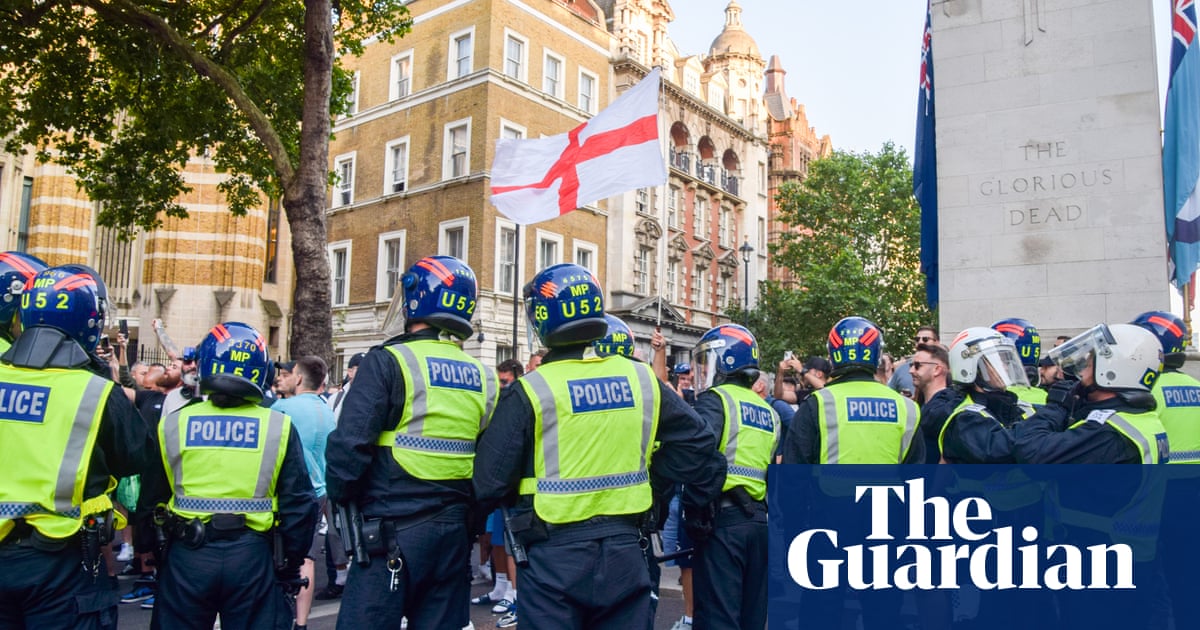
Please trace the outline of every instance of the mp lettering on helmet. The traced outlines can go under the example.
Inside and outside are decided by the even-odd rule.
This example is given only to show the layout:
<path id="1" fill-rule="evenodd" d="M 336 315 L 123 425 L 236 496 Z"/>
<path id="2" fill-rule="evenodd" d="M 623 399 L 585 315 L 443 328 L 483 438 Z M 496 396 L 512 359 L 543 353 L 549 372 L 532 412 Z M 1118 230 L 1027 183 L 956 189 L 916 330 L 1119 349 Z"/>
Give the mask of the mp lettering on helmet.
<path id="1" fill-rule="evenodd" d="M 257 449 L 259 444 L 259 419 L 252 417 L 230 416 L 194 416 L 188 419 L 186 447 L 200 447 Z"/>
<path id="2" fill-rule="evenodd" d="M 430 385 L 434 387 L 451 388 L 478 392 L 482 391 L 482 380 L 479 368 L 469 362 L 430 357 L 428 361 L 428 376 Z"/>
<path id="3" fill-rule="evenodd" d="M 576 413 L 613 410 L 617 409 L 634 408 L 635 404 L 631 386 L 626 377 L 605 377 L 568 381 L 568 391 L 570 395 L 572 409 Z"/>
<path id="4" fill-rule="evenodd" d="M 892 400 L 875 398 L 847 398 L 847 419 L 851 422 L 879 422 L 894 423 L 898 422 L 898 407 L 896 402 Z"/>
<path id="5" fill-rule="evenodd" d="M 0 421 L 11 421 L 42 424 L 43 420 L 50 389 L 45 387 L 7 383 L 0 383 Z"/>

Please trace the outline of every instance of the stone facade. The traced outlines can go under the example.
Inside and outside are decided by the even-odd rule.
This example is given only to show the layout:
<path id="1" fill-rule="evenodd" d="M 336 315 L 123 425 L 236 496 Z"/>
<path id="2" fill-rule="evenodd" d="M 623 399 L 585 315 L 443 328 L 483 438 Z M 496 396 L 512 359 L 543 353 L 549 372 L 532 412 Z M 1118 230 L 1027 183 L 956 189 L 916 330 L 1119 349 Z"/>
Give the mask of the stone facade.
<path id="1" fill-rule="evenodd" d="M 1010 0 L 981 3 L 954 0 L 933 11 L 933 46 L 936 70 L 941 329 L 953 331 L 1011 316 L 1023 316 L 1038 325 L 1044 338 L 1075 333 L 1101 321 L 1120 322 L 1148 309 L 1168 308 L 1161 185 L 1159 117 L 1150 1 L 1110 2 L 1032 3 Z"/>

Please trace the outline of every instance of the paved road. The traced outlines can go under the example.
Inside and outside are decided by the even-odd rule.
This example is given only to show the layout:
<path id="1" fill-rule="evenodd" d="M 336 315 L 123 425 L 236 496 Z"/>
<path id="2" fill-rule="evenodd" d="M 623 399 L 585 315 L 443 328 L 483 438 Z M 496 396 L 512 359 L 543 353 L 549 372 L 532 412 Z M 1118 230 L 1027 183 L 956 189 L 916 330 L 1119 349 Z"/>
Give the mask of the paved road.
<path id="1" fill-rule="evenodd" d="M 676 620 L 682 616 L 683 602 L 678 580 L 678 569 L 665 566 L 662 581 L 662 590 L 654 630 L 669 630 Z M 310 615 L 308 627 L 312 630 L 334 630 L 340 601 L 316 602 Z M 151 611 L 141 609 L 138 604 L 120 605 L 119 630 L 141 630 L 149 627 L 150 623 Z M 471 613 L 471 621 L 477 630 L 487 630 L 495 628 L 495 622 L 501 615 L 491 613 L 490 608 L 482 606 L 473 606 Z M 128 593 L 133 587 L 133 577 L 122 577 L 120 581 L 121 594 Z M 317 589 L 322 589 L 326 583 L 323 567 L 318 562 Z M 478 596 L 489 590 L 489 585 L 472 586 L 472 596 Z"/>

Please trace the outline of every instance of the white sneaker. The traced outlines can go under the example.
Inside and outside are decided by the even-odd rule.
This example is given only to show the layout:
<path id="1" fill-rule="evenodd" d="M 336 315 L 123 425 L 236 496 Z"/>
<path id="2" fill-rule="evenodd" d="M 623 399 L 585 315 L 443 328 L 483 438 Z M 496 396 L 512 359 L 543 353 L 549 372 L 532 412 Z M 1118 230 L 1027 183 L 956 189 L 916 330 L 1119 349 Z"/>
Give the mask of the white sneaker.
<path id="1" fill-rule="evenodd" d="M 686 621 L 686 617 L 681 617 L 671 628 L 670 630 L 691 630 L 694 625 L 690 622 Z"/>
<path id="2" fill-rule="evenodd" d="M 328 524 L 324 516 L 322 514 L 319 524 L 317 532 L 320 535 L 326 535 L 328 528 Z"/>
<path id="3" fill-rule="evenodd" d="M 134 551 L 132 546 L 127 543 L 122 543 L 119 552 L 116 554 L 115 559 L 120 562 L 130 562 L 134 556 Z"/>

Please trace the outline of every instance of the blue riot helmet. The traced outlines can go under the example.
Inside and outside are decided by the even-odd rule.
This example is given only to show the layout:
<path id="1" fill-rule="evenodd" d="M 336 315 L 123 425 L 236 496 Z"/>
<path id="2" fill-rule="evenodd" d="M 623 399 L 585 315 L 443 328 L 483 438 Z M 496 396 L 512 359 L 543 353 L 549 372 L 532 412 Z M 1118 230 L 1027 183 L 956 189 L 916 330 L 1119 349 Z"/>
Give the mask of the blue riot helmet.
<path id="1" fill-rule="evenodd" d="M 263 393 L 273 380 L 273 371 L 263 336 L 254 328 L 241 322 L 227 322 L 213 327 L 196 350 L 201 392 L 222 394 L 234 398 L 256 403 L 263 397 Z"/>
<path id="2" fill-rule="evenodd" d="M 624 321 L 617 317 L 607 313 L 604 315 L 608 328 L 605 336 L 593 342 L 593 347 L 597 355 L 602 357 L 616 355 L 633 358 L 635 347 L 635 338 L 630 328 Z"/>
<path id="3" fill-rule="evenodd" d="M 605 336 L 608 330 L 608 323 L 604 317 L 604 302 L 601 288 L 590 271 L 576 264 L 562 263 L 543 269 L 523 289 L 527 316 L 543 345 L 552 348 L 590 343 Z"/>
<path id="4" fill-rule="evenodd" d="M 692 352 L 691 361 L 694 388 L 699 392 L 724 383 L 737 374 L 745 374 L 750 385 L 758 376 L 758 346 L 754 335 L 745 327 L 735 324 L 727 324 L 712 328 L 702 336 Z"/>
<path id="5" fill-rule="evenodd" d="M 1038 370 L 1038 364 L 1040 360 L 1041 341 L 1038 329 L 1030 321 L 1020 318 L 1006 318 L 993 323 L 990 327 L 1012 341 L 1016 347 L 1020 360 L 1030 384 L 1036 386 L 1040 381 L 1040 374 Z"/>
<path id="6" fill-rule="evenodd" d="M 41 260 L 35 257 L 24 253 L 12 251 L 0 253 L 0 337 L 11 339 L 8 323 L 12 322 L 20 307 L 20 297 L 24 290 L 26 284 L 38 273 L 46 269 L 47 265 Z"/>
<path id="7" fill-rule="evenodd" d="M 1155 335 L 1159 340 L 1163 350 L 1166 364 L 1170 367 L 1174 368 L 1183 367 L 1183 355 L 1191 340 L 1191 333 L 1185 321 L 1171 313 L 1163 311 L 1150 311 L 1138 315 L 1131 323 L 1146 329 Z"/>
<path id="8" fill-rule="evenodd" d="M 107 291 L 105 285 L 95 270 L 85 265 L 70 264 L 45 269 L 32 277 L 26 284 L 21 300 L 20 316 L 24 327 L 45 326 L 57 329 L 78 343 L 89 353 L 94 351 L 105 327 L 108 308 Z"/>
<path id="9" fill-rule="evenodd" d="M 827 347 L 834 374 L 840 374 L 852 368 L 858 368 L 874 372 L 877 368 L 883 348 L 883 338 L 880 330 L 873 322 L 861 317 L 851 316 L 842 319 L 835 324 L 829 333 Z"/>
<path id="10" fill-rule="evenodd" d="M 676 364 L 673 368 L 673 373 L 677 375 L 682 374 L 691 374 L 691 367 L 690 363 L 685 362 L 681 362 Z"/>
<path id="11" fill-rule="evenodd" d="M 421 258 L 401 276 L 399 289 L 396 293 L 386 316 L 383 331 L 387 334 L 395 334 L 406 330 L 409 323 L 422 322 L 462 339 L 469 337 L 473 332 L 471 320 L 477 303 L 477 283 L 474 271 L 463 261 L 451 256 L 438 255 Z"/>

